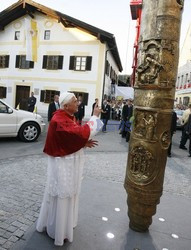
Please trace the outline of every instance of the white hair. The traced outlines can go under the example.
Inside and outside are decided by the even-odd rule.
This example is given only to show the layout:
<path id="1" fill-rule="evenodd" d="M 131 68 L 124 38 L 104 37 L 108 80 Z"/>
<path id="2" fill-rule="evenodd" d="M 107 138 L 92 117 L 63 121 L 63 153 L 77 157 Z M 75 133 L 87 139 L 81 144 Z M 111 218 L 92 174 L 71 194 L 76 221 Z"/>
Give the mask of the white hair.
<path id="1" fill-rule="evenodd" d="M 68 92 L 64 92 L 60 95 L 59 100 L 61 107 L 64 107 L 64 105 L 69 103 L 73 97 L 74 97 L 76 96 L 72 93 Z"/>

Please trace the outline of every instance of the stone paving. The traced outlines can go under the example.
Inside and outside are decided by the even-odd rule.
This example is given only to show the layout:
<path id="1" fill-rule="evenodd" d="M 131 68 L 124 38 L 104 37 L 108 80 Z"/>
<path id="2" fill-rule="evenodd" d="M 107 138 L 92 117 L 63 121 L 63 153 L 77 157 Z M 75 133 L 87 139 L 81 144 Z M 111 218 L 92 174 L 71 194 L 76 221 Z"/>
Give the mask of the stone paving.
<path id="1" fill-rule="evenodd" d="M 34 223 L 37 219 L 42 199 L 46 177 L 46 156 L 41 154 L 30 156 L 20 156 L 12 158 L 0 160 L 0 243 L 0 250 L 9 249 L 14 246 L 17 241 L 22 240 L 25 233 Z M 84 176 L 100 180 L 100 179 L 112 182 L 123 183 L 125 172 L 127 157 L 127 150 L 128 144 L 124 142 L 118 134 L 118 132 L 109 132 L 106 134 L 101 134 L 97 136 L 100 146 L 92 150 L 86 150 L 86 162 L 84 170 Z M 164 191 L 182 195 L 191 199 L 191 159 L 187 157 L 186 152 L 174 148 L 174 157 L 169 159 L 168 158 L 164 186 Z M 115 141 L 115 145 L 111 143 Z"/>

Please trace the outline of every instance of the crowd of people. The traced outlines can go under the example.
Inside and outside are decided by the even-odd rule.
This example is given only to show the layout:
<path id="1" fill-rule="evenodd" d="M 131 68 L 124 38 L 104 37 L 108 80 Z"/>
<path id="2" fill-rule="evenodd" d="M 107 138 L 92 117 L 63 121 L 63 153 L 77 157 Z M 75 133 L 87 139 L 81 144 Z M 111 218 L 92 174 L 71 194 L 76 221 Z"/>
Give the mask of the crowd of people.
<path id="1" fill-rule="evenodd" d="M 102 132 L 105 133 L 107 132 L 107 125 L 109 120 L 113 120 L 120 121 L 119 128 L 119 135 L 120 133 L 123 139 L 124 137 L 128 143 L 129 140 L 134 118 L 133 113 L 133 99 L 121 100 L 117 100 L 113 98 L 112 100 L 103 100 L 101 107 L 101 119 L 103 123 Z M 171 135 L 171 140 L 176 131 L 177 125 L 177 117 L 176 110 L 184 110 L 183 115 L 181 123 L 182 127 L 182 134 L 180 142 L 179 148 L 183 150 L 187 150 L 186 144 L 189 139 L 189 149 L 188 147 L 189 155 L 187 156 L 191 157 L 191 104 L 187 107 L 184 105 L 177 104 L 174 109 L 172 113 L 172 120 L 170 133 Z M 82 121 L 85 115 L 85 106 L 83 102 L 82 96 L 78 96 L 78 111 L 74 114 L 77 121 L 79 125 L 82 125 Z M 55 94 L 53 102 L 49 104 L 48 113 L 48 121 L 50 122 L 53 114 L 56 110 L 60 108 L 59 101 L 59 96 Z M 96 98 L 92 106 L 92 111 L 91 115 L 93 115 L 93 111 L 95 107 L 99 102 L 98 98 Z M 172 144 L 170 143 L 168 150 L 168 157 L 171 157 L 171 148 Z M 34 95 L 31 95 L 30 101 L 33 105 L 35 102 Z"/>

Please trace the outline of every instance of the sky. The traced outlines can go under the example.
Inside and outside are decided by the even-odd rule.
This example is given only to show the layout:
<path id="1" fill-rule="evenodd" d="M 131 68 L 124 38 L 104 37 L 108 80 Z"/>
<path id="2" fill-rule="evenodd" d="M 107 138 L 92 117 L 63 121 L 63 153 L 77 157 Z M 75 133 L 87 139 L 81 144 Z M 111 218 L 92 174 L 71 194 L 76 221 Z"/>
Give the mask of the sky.
<path id="1" fill-rule="evenodd" d="M 133 46 L 135 38 L 135 31 L 136 21 L 131 20 L 130 7 L 130 0 L 68 0 L 36 0 L 34 1 L 56 10 L 92 25 L 99 28 L 111 33 L 115 36 L 121 60 L 123 68 L 123 74 L 131 74 L 132 72 L 131 65 L 132 67 L 133 53 Z M 187 32 L 188 28 L 191 23 L 191 0 L 185 0 L 184 13 L 183 11 L 180 43 L 180 48 L 181 48 Z M 18 0 L 0 0 L 0 11 L 1 11 L 17 1 Z"/>

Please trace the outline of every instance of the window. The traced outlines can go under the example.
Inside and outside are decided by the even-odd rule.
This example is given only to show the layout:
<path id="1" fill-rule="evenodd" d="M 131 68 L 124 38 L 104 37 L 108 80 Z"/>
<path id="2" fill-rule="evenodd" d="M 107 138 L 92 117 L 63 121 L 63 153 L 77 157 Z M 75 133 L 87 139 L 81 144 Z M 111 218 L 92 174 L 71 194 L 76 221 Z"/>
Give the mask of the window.
<path id="1" fill-rule="evenodd" d="M 63 67 L 63 56 L 51 55 L 53 56 L 43 56 L 43 65 L 42 67 L 43 69 L 52 70 L 62 69 Z"/>
<path id="2" fill-rule="evenodd" d="M 45 30 L 44 35 L 44 40 L 50 40 L 50 30 Z"/>
<path id="3" fill-rule="evenodd" d="M 26 59 L 26 55 L 17 55 L 16 58 L 16 63 L 15 68 L 25 69 L 34 68 L 34 62 L 30 61 L 27 61 Z"/>
<path id="4" fill-rule="evenodd" d="M 92 59 L 92 57 L 90 56 L 70 56 L 70 63 L 69 68 L 70 70 L 81 71 L 91 71 Z"/>
<path id="5" fill-rule="evenodd" d="M 1 99 L 6 98 L 7 88 L 5 87 L 0 87 L 0 97 Z"/>
<path id="6" fill-rule="evenodd" d="M 106 64 L 105 73 L 108 77 L 109 75 L 109 73 L 110 65 L 107 59 Z"/>
<path id="7" fill-rule="evenodd" d="M 179 87 L 180 83 L 180 77 L 178 77 L 177 82 L 177 87 Z"/>
<path id="8" fill-rule="evenodd" d="M 50 102 L 54 101 L 54 96 L 56 95 L 60 95 L 60 91 L 54 90 L 41 90 L 40 102 L 48 103 L 52 103 Z"/>
<path id="9" fill-rule="evenodd" d="M 20 31 L 15 31 L 14 40 L 20 40 Z"/>
<path id="10" fill-rule="evenodd" d="M 110 78 L 112 78 L 113 74 L 113 69 L 111 65 L 110 72 Z"/>
<path id="11" fill-rule="evenodd" d="M 7 113 L 8 112 L 7 107 L 6 105 L 1 102 L 0 103 L 0 113 Z"/>
<path id="12" fill-rule="evenodd" d="M 8 68 L 9 66 L 9 55 L 0 55 L 0 68 Z"/>
<path id="13" fill-rule="evenodd" d="M 185 96 L 187 97 L 183 97 L 183 105 L 188 106 L 190 98 L 191 97 Z"/>
<path id="14" fill-rule="evenodd" d="M 188 74 L 187 72 L 185 79 L 185 83 L 189 82 L 188 81 Z"/>
<path id="15" fill-rule="evenodd" d="M 181 85 L 183 85 L 184 75 L 182 75 L 181 78 Z"/>
<path id="16" fill-rule="evenodd" d="M 72 91 L 72 93 L 74 93 L 77 99 L 80 95 L 82 98 L 82 102 L 85 104 L 83 105 L 88 105 L 88 98 L 89 94 L 87 93 L 82 92 L 78 92 Z"/>

